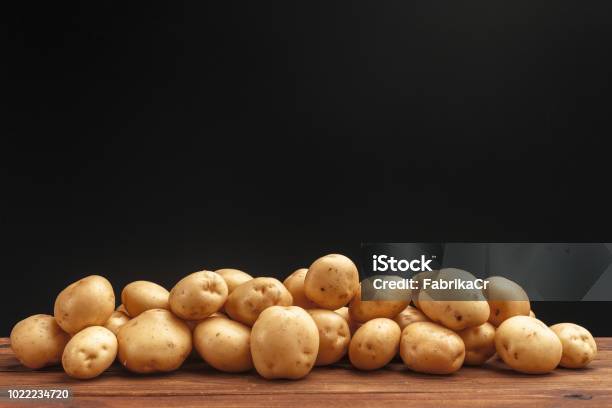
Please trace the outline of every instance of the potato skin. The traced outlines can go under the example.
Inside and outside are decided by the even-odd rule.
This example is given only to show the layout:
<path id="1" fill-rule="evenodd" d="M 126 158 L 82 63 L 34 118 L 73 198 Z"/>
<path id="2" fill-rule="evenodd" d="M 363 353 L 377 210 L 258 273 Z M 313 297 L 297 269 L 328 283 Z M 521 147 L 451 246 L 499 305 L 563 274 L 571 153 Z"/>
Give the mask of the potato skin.
<path id="1" fill-rule="evenodd" d="M 248 371 L 253 368 L 250 346 L 250 342 L 251 328 L 241 323 L 222 317 L 209 317 L 198 324 L 194 330 L 193 335 L 194 346 L 200 356 L 211 366 L 221 371 L 233 373 Z"/>
<path id="2" fill-rule="evenodd" d="M 190 329 L 184 322 L 165 309 L 152 309 L 142 313 L 125 324 L 119 330 L 117 338 L 119 346 L 118 351 L 118 357 L 121 364 L 131 371 L 139 373 L 166 372 L 175 370 L 180 367 L 192 350 L 192 338 Z"/>
<path id="3" fill-rule="evenodd" d="M 294 306 L 272 306 L 262 312 L 252 328 L 251 337 L 251 352 L 255 368 L 260 375 L 267 379 L 299 379 L 308 375 L 315 363 L 319 346 L 319 335 L 317 327 L 313 319 L 304 309 Z"/>
<path id="4" fill-rule="evenodd" d="M 495 345 L 497 353 L 508 366 L 517 371 L 528 374 L 543 374 L 554 370 L 558 365 L 562 356 L 562 345 L 557 335 L 542 322 L 534 318 L 526 316 L 514 316 L 504 321 L 497 329 L 495 336 Z"/>
<path id="5" fill-rule="evenodd" d="M 90 275 L 71 284 L 59 293 L 56 299 L 54 307 L 54 317 L 61 328 L 66 332 L 70 334 L 74 334 L 89 326 L 99 326 L 104 325 L 115 309 L 115 298 L 112 286 L 106 278 L 96 275 Z"/>
<path id="6" fill-rule="evenodd" d="M 205 318 L 218 311 L 223 307 L 228 295 L 228 288 L 224 279 L 217 273 L 210 271 L 200 271 L 191 274 L 180 280 L 172 289 L 169 296 L 169 303 L 171 311 L 177 316 L 182 319 L 189 320 L 199 320 Z"/>
<path id="7" fill-rule="evenodd" d="M 589 331 L 581 326 L 571 323 L 560 323 L 549 327 L 558 337 L 562 344 L 562 354 L 560 366 L 567 368 L 582 368 L 587 366 L 595 357 L 597 353 L 597 346 L 593 337 Z"/>
<path id="8" fill-rule="evenodd" d="M 359 285 L 359 276 L 357 268 L 353 262 L 344 255 L 336 254 L 330 254 L 317 259 L 309 268 L 304 283 L 304 289 L 306 297 L 322 308 L 331 310 L 335 310 L 348 304 L 354 296 L 358 289 Z"/>
<path id="9" fill-rule="evenodd" d="M 407 326 L 413 323 L 422 321 L 427 322 L 431 321 L 428 317 L 415 307 L 408 305 L 400 313 L 396 315 L 393 319 L 399 326 L 402 331 Z"/>
<path id="10" fill-rule="evenodd" d="M 117 335 L 119 328 L 130 320 L 130 317 L 125 313 L 118 311 L 114 311 L 107 321 L 104 326 L 106 328 L 112 332 Z"/>
<path id="11" fill-rule="evenodd" d="M 319 335 L 319 346 L 315 365 L 320 366 L 332 364 L 340 360 L 347 352 L 351 336 L 348 323 L 342 316 L 335 312 L 325 309 L 311 309 L 307 311 L 313 319 L 318 329 Z"/>
<path id="12" fill-rule="evenodd" d="M 361 287 L 359 286 L 355 295 L 349 305 L 349 312 L 352 319 L 357 322 L 363 323 L 376 318 L 387 318 L 392 319 L 396 316 L 409 305 L 410 301 L 381 300 L 365 301 L 361 301 Z"/>
<path id="13" fill-rule="evenodd" d="M 283 281 L 284 285 L 291 294 L 293 299 L 293 305 L 307 309 L 316 309 L 318 306 L 307 298 L 304 291 L 304 283 L 308 268 L 302 268 L 296 270 Z"/>
<path id="14" fill-rule="evenodd" d="M 399 347 L 401 331 L 397 323 L 390 319 L 384 318 L 376 318 L 365 323 L 356 331 L 351 340 L 349 347 L 349 358 L 353 366 L 361 370 L 375 370 L 383 367 L 391 361 L 397 354 Z"/>
<path id="15" fill-rule="evenodd" d="M 231 294 L 235 288 L 244 283 L 254 278 L 245 272 L 237 269 L 227 268 L 215 270 L 215 273 L 218 273 L 224 279 L 228 287 L 228 294 Z"/>
<path id="16" fill-rule="evenodd" d="M 460 369 L 463 363 L 465 355 L 465 346 L 460 336 L 451 330 L 432 322 L 417 322 L 407 326 L 402 333 L 400 345 L 400 355 L 404 363 L 412 370 L 417 372 L 433 374 L 450 374 Z"/>
<path id="17" fill-rule="evenodd" d="M 124 287 L 121 294 L 121 301 L 129 316 L 134 317 L 147 310 L 154 309 L 169 309 L 169 292 L 163 287 L 153 282 L 140 280 L 132 282 Z"/>
<path id="18" fill-rule="evenodd" d="M 259 277 L 246 282 L 235 289 L 228 298 L 224 309 L 231 319 L 238 321 L 252 327 L 262 311 L 271 306 L 288 306 L 292 305 L 293 299 L 290 293 L 281 282 L 274 278 L 264 277 Z"/>
<path id="19" fill-rule="evenodd" d="M 110 330 L 100 326 L 91 326 L 86 328 L 74 335 L 65 347 L 62 358 L 62 364 L 65 371 L 70 377 L 81 379 L 90 379 L 98 376 L 102 373 L 112 364 L 116 357 L 118 345 L 116 337 Z"/>
<path id="20" fill-rule="evenodd" d="M 530 301 L 525 291 L 516 283 L 506 278 L 498 276 L 488 278 L 489 283 L 487 287 L 483 292 L 488 301 L 490 310 L 489 322 L 497 327 L 504 321 L 511 317 L 519 315 L 530 316 Z"/>
<path id="21" fill-rule="evenodd" d="M 338 314 L 345 319 L 346 322 L 348 323 L 351 337 L 354 333 L 362 324 L 351 319 L 348 307 L 345 306 L 333 311 Z"/>
<path id="22" fill-rule="evenodd" d="M 54 317 L 46 314 L 36 314 L 18 322 L 13 328 L 10 335 L 10 339 L 11 347 L 18 360 L 25 366 L 32 369 L 38 369 L 46 366 L 58 364 L 61 360 L 62 353 L 66 345 L 70 339 L 70 335 L 64 332 L 57 323 Z"/>
<path id="23" fill-rule="evenodd" d="M 465 346 L 465 354 L 464 365 L 482 365 L 496 353 L 495 344 L 495 328 L 490 322 L 486 322 L 479 326 L 467 328 L 457 333 L 463 341 Z"/>

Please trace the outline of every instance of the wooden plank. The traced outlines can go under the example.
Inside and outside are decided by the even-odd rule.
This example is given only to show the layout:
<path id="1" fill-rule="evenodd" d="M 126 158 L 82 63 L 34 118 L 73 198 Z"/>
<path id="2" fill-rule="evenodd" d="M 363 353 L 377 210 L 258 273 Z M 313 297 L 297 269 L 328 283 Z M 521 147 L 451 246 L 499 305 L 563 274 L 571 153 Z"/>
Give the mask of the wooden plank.
<path id="1" fill-rule="evenodd" d="M 439 406 L 450 400 L 454 405 L 475 407 L 495 405 L 552 406 L 612 406 L 612 338 L 597 339 L 599 350 L 597 358 L 588 368 L 581 370 L 558 369 L 548 375 L 532 376 L 513 372 L 495 358 L 482 367 L 465 367 L 451 376 L 432 376 L 411 372 L 399 361 L 395 361 L 383 369 L 372 372 L 355 371 L 346 360 L 331 367 L 316 368 L 307 378 L 299 381 L 266 381 L 253 372 L 244 374 L 226 374 L 215 371 L 196 360 L 190 360 L 179 370 L 171 373 L 141 376 L 129 373 L 116 363 L 100 377 L 89 381 L 80 381 L 69 378 L 58 366 L 35 371 L 20 366 L 5 339 L 0 339 L 0 388 L 70 388 L 74 396 L 70 403 L 77 401 L 79 406 L 193 406 L 205 404 L 209 406 L 280 406 L 293 405 L 298 401 L 301 406 L 327 406 L 334 407 L 368 405 L 376 402 L 390 406 Z M 0 400 L 0 406 L 10 406 L 9 402 Z"/>

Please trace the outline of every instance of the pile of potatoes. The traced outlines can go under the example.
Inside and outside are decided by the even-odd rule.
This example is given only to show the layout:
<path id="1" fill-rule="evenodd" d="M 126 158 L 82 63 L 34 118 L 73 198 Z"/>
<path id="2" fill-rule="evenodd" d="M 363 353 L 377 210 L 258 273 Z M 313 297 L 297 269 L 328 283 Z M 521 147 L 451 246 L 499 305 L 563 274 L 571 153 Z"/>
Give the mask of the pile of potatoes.
<path id="1" fill-rule="evenodd" d="M 573 368 L 585 367 L 594 359 L 597 349 L 594 339 L 586 329 L 570 323 L 562 323 L 549 327 L 534 317 L 527 294 L 515 283 L 503 277 L 490 278 L 487 290 L 468 293 L 468 300 L 439 300 L 435 293 L 423 290 L 412 293 L 412 307 L 408 301 L 362 301 L 358 269 L 349 258 L 337 253 L 318 258 L 308 269 L 298 269 L 282 282 L 270 277 L 254 277 L 235 269 L 195 272 L 183 278 L 169 291 L 153 282 L 137 281 L 126 285 L 121 292 L 121 305 L 115 309 L 115 295 L 109 280 L 94 274 L 71 284 L 57 296 L 53 316 L 40 314 L 29 317 L 16 324 L 11 333 L 11 347 L 22 364 L 33 369 L 60 363 L 69 377 L 88 379 L 101 375 L 115 360 L 134 373 L 168 372 L 178 369 L 194 350 L 207 364 L 220 371 L 234 373 L 256 370 L 265 379 L 297 379 L 305 377 L 314 367 L 333 364 L 347 355 L 352 365 L 359 370 L 375 370 L 383 367 L 399 355 L 408 368 L 420 373 L 451 374 L 465 365 L 481 365 L 496 354 L 510 367 L 519 372 L 536 374 L 549 372 L 559 366 Z M 449 268 L 435 272 L 439 278 L 474 277 L 467 272 Z"/>

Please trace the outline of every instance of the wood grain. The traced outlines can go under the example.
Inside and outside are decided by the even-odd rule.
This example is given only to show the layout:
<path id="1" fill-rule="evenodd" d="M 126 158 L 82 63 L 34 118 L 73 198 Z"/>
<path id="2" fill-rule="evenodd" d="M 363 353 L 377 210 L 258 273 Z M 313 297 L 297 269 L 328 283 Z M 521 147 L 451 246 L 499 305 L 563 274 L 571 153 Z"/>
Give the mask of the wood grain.
<path id="1" fill-rule="evenodd" d="M 358 372 L 345 361 L 331 367 L 316 368 L 307 378 L 299 381 L 265 381 L 254 373 L 233 375 L 217 372 L 198 360 L 190 360 L 178 371 L 166 374 L 141 376 L 127 372 L 119 365 L 114 365 L 100 377 L 87 381 L 72 380 L 58 367 L 33 371 L 21 366 L 13 355 L 7 339 L 0 339 L 0 388 L 71 388 L 73 396 L 70 400 L 47 403 L 50 406 L 117 407 L 190 407 L 194 406 L 219 407 L 276 407 L 297 405 L 301 408 L 312 407 L 350 407 L 383 405 L 387 407 L 437 407 L 441 406 L 474 407 L 502 406 L 573 407 L 612 407 L 612 338 L 598 338 L 599 352 L 597 358 L 588 368 L 581 370 L 558 369 L 548 375 L 534 376 L 515 373 L 494 359 L 481 368 L 465 367 L 451 376 L 432 376 L 411 372 L 399 361 L 395 361 L 383 369 L 372 372 Z M 0 407 L 29 406 L 27 402 L 15 402 L 0 399 Z"/>

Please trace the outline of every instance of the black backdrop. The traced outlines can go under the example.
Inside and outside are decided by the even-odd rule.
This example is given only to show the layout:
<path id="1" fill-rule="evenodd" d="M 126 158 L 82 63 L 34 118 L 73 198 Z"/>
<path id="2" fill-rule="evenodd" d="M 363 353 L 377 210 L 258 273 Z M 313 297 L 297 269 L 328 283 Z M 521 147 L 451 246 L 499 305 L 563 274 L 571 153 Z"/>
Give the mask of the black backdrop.
<path id="1" fill-rule="evenodd" d="M 186 3 L 66 2 L 28 3 L 0 13 L 8 42 L 2 49 L 3 107 L 1 154 L 2 301 L 0 335 L 7 335 L 15 321 L 37 312 L 52 312 L 54 297 L 67 283 L 93 272 L 110 278 L 118 294 L 124 283 L 149 278 L 170 287 L 183 275 L 203 268 L 238 267 L 256 275 L 283 276 L 323 254 L 337 251 L 357 258 L 360 241 L 610 241 L 609 154 L 605 141 L 610 134 L 611 9 L 608 2 L 524 1 L 492 2 L 321 1 L 201 2 Z M 549 323 L 570 319 L 586 325 L 596 335 L 612 335 L 608 320 L 612 305 L 605 303 L 536 304 L 536 312 Z"/>

